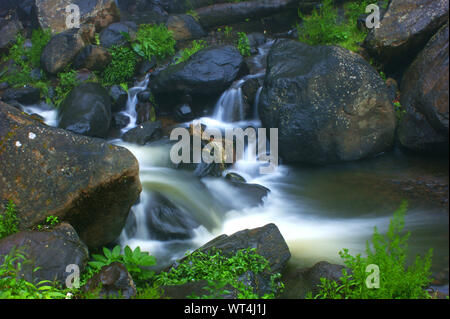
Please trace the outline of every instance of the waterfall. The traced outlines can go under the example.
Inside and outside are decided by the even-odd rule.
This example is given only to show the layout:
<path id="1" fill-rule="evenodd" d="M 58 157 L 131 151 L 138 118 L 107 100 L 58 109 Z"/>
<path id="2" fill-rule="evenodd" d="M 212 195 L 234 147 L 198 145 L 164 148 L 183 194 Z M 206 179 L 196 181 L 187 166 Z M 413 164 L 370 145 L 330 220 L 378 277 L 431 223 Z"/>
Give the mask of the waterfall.
<path id="1" fill-rule="evenodd" d="M 137 117 L 136 106 L 138 102 L 138 94 L 143 91 L 147 89 L 149 81 L 149 75 L 148 73 L 142 82 L 138 82 L 136 86 L 129 89 L 128 92 L 128 97 L 126 106 L 126 110 L 121 112 L 123 114 L 130 118 L 130 122 L 126 127 L 122 129 L 122 134 L 137 126 Z"/>
<path id="2" fill-rule="evenodd" d="M 216 104 L 214 113 L 213 118 L 219 121 L 226 122 L 235 122 L 244 120 L 244 103 L 242 93 L 242 86 L 245 82 L 245 80 L 239 80 L 233 84 L 230 88 L 223 93 Z"/>

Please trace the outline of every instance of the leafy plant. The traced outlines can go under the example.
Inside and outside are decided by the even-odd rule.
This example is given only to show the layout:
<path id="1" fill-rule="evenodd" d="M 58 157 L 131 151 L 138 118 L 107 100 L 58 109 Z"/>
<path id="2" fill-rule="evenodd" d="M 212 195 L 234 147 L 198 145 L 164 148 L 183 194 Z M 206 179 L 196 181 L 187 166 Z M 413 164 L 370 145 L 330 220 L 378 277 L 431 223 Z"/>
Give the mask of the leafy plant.
<path id="1" fill-rule="evenodd" d="M 157 59 L 163 59 L 174 54 L 175 52 L 175 46 L 176 42 L 173 37 L 172 31 L 169 31 L 164 24 L 156 25 L 141 24 L 137 32 L 135 40 L 131 44 L 131 46 L 136 53 L 140 56 L 150 61 L 154 56 Z"/>
<path id="2" fill-rule="evenodd" d="M 367 33 L 358 29 L 357 24 L 357 20 L 360 15 L 365 13 L 366 6 L 372 2 L 369 0 L 360 0 L 347 2 L 344 6 L 345 12 L 345 17 L 343 21 L 338 22 L 338 10 L 333 5 L 333 0 L 324 0 L 320 7 L 312 11 L 311 15 L 304 15 L 299 9 L 298 14 L 302 20 L 302 24 L 298 26 L 299 41 L 312 45 L 339 45 L 353 51 L 358 51 L 359 43 L 363 41 Z"/>
<path id="3" fill-rule="evenodd" d="M 368 257 L 363 257 L 359 254 L 355 256 L 350 255 L 348 249 L 341 250 L 340 255 L 347 269 L 343 269 L 342 276 L 338 282 L 327 279 L 321 277 L 320 292 L 313 298 L 320 299 L 414 299 L 431 297 L 425 289 L 431 282 L 431 269 L 432 249 L 422 258 L 417 256 L 413 264 L 407 266 L 407 243 L 410 236 L 409 232 L 403 234 L 404 222 L 404 216 L 407 209 L 407 204 L 405 201 L 393 215 L 386 236 L 380 235 L 375 227 L 371 245 L 367 241 L 366 253 Z M 367 276 L 366 267 L 372 264 L 379 266 L 380 288 L 367 288 L 366 282 Z"/>
<path id="4" fill-rule="evenodd" d="M 51 215 L 46 218 L 46 223 L 51 227 L 57 226 L 56 225 L 60 222 L 58 217 L 56 216 Z"/>
<path id="5" fill-rule="evenodd" d="M 18 232 L 18 228 L 19 222 L 18 218 L 16 214 L 16 206 L 13 202 L 10 199 L 3 214 L 0 214 L 0 239 L 1 239 L 17 232 Z"/>
<path id="6" fill-rule="evenodd" d="M 148 252 L 141 252 L 140 247 L 138 247 L 133 250 L 127 245 L 124 249 L 124 254 L 121 254 L 121 249 L 119 245 L 110 250 L 104 246 L 103 251 L 103 255 L 97 254 L 92 255 L 93 260 L 88 263 L 89 267 L 93 270 L 92 274 L 99 271 L 102 267 L 110 264 L 114 262 L 119 262 L 123 264 L 130 273 L 134 281 L 141 283 L 152 278 L 154 276 L 154 272 L 145 268 L 155 265 L 156 261 L 155 257 L 149 255 Z"/>
<path id="7" fill-rule="evenodd" d="M 185 62 L 194 54 L 206 47 L 206 42 L 203 40 L 194 40 L 191 45 L 191 46 L 182 50 L 179 57 L 177 57 L 175 63 L 178 64 L 184 62 Z"/>
<path id="8" fill-rule="evenodd" d="M 403 107 L 398 99 L 397 99 L 393 101 L 394 109 L 396 116 L 399 121 L 404 117 L 407 112 L 404 107 Z"/>
<path id="9" fill-rule="evenodd" d="M 232 36 L 233 28 L 229 26 L 225 26 L 224 31 L 225 36 L 228 38 L 230 38 Z"/>
<path id="10" fill-rule="evenodd" d="M 59 106 L 62 102 L 75 86 L 79 84 L 78 80 L 77 79 L 77 72 L 74 70 L 68 70 L 70 71 L 62 72 L 58 74 L 59 84 L 55 89 L 56 96 L 55 101 L 55 106 Z"/>
<path id="11" fill-rule="evenodd" d="M 240 52 L 242 56 L 246 57 L 251 55 L 251 51 L 250 44 L 249 40 L 245 32 L 238 32 L 238 42 L 237 47 Z"/>
<path id="12" fill-rule="evenodd" d="M 41 281 L 36 284 L 29 282 L 22 278 L 21 273 L 23 265 L 29 262 L 23 253 L 15 249 L 14 249 L 8 254 L 2 256 L 2 263 L 0 266 L 0 299 L 62 299 L 66 297 L 65 292 L 55 287 L 53 283 L 49 281 Z M 36 272 L 38 268 L 33 270 Z"/>
<path id="13" fill-rule="evenodd" d="M 120 83 L 124 83 L 128 81 L 134 74 L 136 67 L 137 61 L 137 57 L 134 51 L 128 47 L 124 46 L 114 46 L 108 50 L 110 51 L 112 57 L 112 61 L 110 63 L 103 72 L 102 75 L 103 84 L 106 86 Z"/>
<path id="14" fill-rule="evenodd" d="M 198 296 L 201 298 L 218 298 L 224 293 L 229 293 L 223 288 L 230 285 L 236 289 L 238 293 L 238 298 L 260 298 L 249 284 L 247 285 L 241 280 L 251 272 L 255 275 L 270 271 L 269 263 L 265 258 L 257 254 L 255 249 L 242 249 L 232 256 L 226 257 L 218 250 L 208 253 L 197 251 L 187 256 L 176 268 L 174 266 L 170 271 L 160 273 L 156 278 L 156 282 L 161 285 L 179 285 L 190 281 L 207 280 L 209 285 L 205 288 L 210 291 L 211 295 Z M 273 275 L 271 288 L 272 292 L 263 296 L 263 298 L 274 298 L 275 294 L 281 290 L 283 286 L 279 280 L 279 275 Z"/>

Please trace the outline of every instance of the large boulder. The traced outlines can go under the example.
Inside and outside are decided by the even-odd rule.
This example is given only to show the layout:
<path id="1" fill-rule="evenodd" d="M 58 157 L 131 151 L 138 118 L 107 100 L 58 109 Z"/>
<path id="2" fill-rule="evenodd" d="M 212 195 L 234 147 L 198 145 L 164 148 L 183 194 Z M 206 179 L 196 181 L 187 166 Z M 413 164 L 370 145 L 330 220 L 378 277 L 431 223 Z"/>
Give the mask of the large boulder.
<path id="1" fill-rule="evenodd" d="M 24 263 L 20 274 L 28 281 L 37 283 L 43 280 L 56 281 L 65 284 L 67 276 L 71 274 L 66 272 L 66 267 L 71 264 L 77 265 L 82 273 L 87 264 L 89 255 L 87 247 L 79 238 L 72 226 L 66 223 L 63 223 L 48 231 L 24 231 L 8 236 L 0 241 L 0 263 L 3 255 L 13 253 L 14 250 L 18 250 L 26 256 L 28 262 Z M 32 271 L 38 267 L 37 272 Z"/>
<path id="2" fill-rule="evenodd" d="M 397 67 L 408 62 L 408 57 L 414 57 L 424 46 L 433 34 L 448 20 L 449 4 L 449 0 L 392 0 L 386 12 L 380 22 L 380 28 L 373 28 L 365 40 L 364 45 L 373 54 L 379 58 L 381 62 L 389 67 Z"/>
<path id="3" fill-rule="evenodd" d="M 220 250 L 224 256 L 229 256 L 234 255 L 238 250 L 250 248 L 255 248 L 257 253 L 268 260 L 271 272 L 273 273 L 282 272 L 291 256 L 289 249 L 283 237 L 278 228 L 275 224 L 269 224 L 258 228 L 242 230 L 229 236 L 223 235 L 215 238 L 198 249 L 203 252 L 208 252 L 214 249 Z"/>
<path id="4" fill-rule="evenodd" d="M 192 16 L 185 14 L 179 15 L 173 15 L 168 18 L 167 25 L 168 30 L 172 31 L 174 39 L 178 41 L 180 40 L 184 40 L 197 39 L 206 36 L 205 32 L 201 26 Z"/>
<path id="5" fill-rule="evenodd" d="M 378 154 L 390 149 L 393 145 L 396 122 L 393 106 L 389 98 L 387 87 L 377 72 L 360 56 L 340 47 L 330 46 L 310 46 L 300 42 L 287 40 L 274 44 L 267 58 L 268 67 L 259 103 L 259 112 L 264 128 L 279 128 L 279 153 L 282 158 L 290 162 L 300 162 L 323 164 L 355 160 Z"/>
<path id="6" fill-rule="evenodd" d="M 131 207 L 137 200 L 141 191 L 139 176 L 139 166 L 135 157 L 126 149 L 114 146 L 103 141 L 75 134 L 65 130 L 49 127 L 34 120 L 24 113 L 0 101 L 0 211 L 4 211 L 8 199 L 16 203 L 20 229 L 28 228 L 43 223 L 48 215 L 58 216 L 60 220 L 69 222 L 76 230 L 81 239 L 91 248 L 101 247 L 115 240 L 119 235 L 125 223 Z"/>
<path id="7" fill-rule="evenodd" d="M 215 95 L 219 94 L 229 87 L 242 71 L 244 65 L 243 58 L 237 49 L 233 46 L 223 46 L 219 47 L 212 47 L 201 50 L 192 56 L 188 61 L 170 66 L 164 69 L 153 76 L 150 82 L 150 86 L 153 92 L 157 95 L 165 94 L 182 96 L 186 94 L 193 95 Z"/>
<path id="8" fill-rule="evenodd" d="M 85 43 L 78 29 L 72 29 L 53 36 L 43 50 L 41 56 L 41 64 L 44 71 L 51 74 L 56 74 L 64 70 L 84 47 Z"/>
<path id="9" fill-rule="evenodd" d="M 107 90 L 97 83 L 90 82 L 79 85 L 73 89 L 62 103 L 59 109 L 60 118 L 59 127 L 69 130 L 78 134 L 95 137 L 106 137 L 111 124 L 111 99 Z"/>
<path id="10" fill-rule="evenodd" d="M 448 154 L 449 110 L 448 102 L 449 98 L 449 25 L 447 24 L 437 32 L 405 73 L 403 77 L 401 89 L 401 104 L 407 111 L 400 124 L 399 131 L 399 139 L 402 145 L 412 150 L 425 152 L 442 153 Z"/>
<path id="11" fill-rule="evenodd" d="M 67 16 L 66 7 L 73 4 L 79 6 L 80 12 L 80 24 L 93 24 L 97 32 L 114 22 L 120 21 L 120 14 L 115 0 L 36 0 L 37 15 L 40 26 L 44 29 L 50 28 L 53 34 L 62 32 L 67 30 L 66 20 Z"/>

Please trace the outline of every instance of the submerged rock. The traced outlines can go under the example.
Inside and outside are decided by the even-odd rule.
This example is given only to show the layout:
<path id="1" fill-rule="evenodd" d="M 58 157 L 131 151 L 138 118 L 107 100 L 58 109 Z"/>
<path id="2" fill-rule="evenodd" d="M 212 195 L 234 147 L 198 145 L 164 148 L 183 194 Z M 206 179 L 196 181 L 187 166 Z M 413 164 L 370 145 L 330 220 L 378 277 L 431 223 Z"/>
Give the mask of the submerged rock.
<path id="1" fill-rule="evenodd" d="M 399 131 L 399 139 L 402 145 L 412 150 L 426 152 L 448 154 L 449 108 L 448 104 L 449 98 L 449 26 L 448 24 L 443 27 L 437 33 L 428 43 L 405 73 L 403 77 L 401 91 L 401 105 L 406 108 L 407 113 L 403 118 L 400 124 Z"/>
<path id="2" fill-rule="evenodd" d="M 66 278 L 71 274 L 66 272 L 66 267 L 72 264 L 77 265 L 82 273 L 87 264 L 89 255 L 87 247 L 79 238 L 72 226 L 66 223 L 62 223 L 50 231 L 23 231 L 9 236 L 0 240 L 0 263 L 4 255 L 11 253 L 15 250 L 25 255 L 28 261 L 22 263 L 22 267 L 21 274 L 27 281 L 37 283 L 43 280 L 56 281 L 65 285 Z M 38 267 L 40 268 L 35 272 L 32 271 Z"/>
<path id="3" fill-rule="evenodd" d="M 285 160 L 291 162 L 303 162 L 317 164 L 323 164 L 355 160 L 375 155 L 388 150 L 393 146 L 396 121 L 392 103 L 389 98 L 388 89 L 376 70 L 371 67 L 362 57 L 343 48 L 331 46 L 311 46 L 295 41 L 285 40 L 274 44 L 267 58 L 268 68 L 258 107 L 263 127 L 279 129 L 279 154 Z"/>
<path id="4" fill-rule="evenodd" d="M 32 119 L 27 115 L 12 107 L 0 102 L 0 196 L 0 211 L 4 211 L 7 200 L 12 200 L 16 205 L 21 229 L 35 226 L 43 222 L 48 215 L 57 216 L 60 220 L 69 222 L 76 230 L 81 239 L 91 248 L 97 248 L 112 242 L 119 236 L 131 208 L 138 198 L 142 188 L 139 179 L 139 165 L 135 157 L 126 149 L 109 144 L 101 140 L 74 134 L 65 130 L 46 126 Z"/>
<path id="5" fill-rule="evenodd" d="M 90 82 L 79 85 L 73 89 L 62 103 L 59 110 L 60 118 L 59 127 L 66 129 L 78 134 L 94 137 L 106 137 L 111 124 L 111 100 L 106 89 L 99 84 Z"/>

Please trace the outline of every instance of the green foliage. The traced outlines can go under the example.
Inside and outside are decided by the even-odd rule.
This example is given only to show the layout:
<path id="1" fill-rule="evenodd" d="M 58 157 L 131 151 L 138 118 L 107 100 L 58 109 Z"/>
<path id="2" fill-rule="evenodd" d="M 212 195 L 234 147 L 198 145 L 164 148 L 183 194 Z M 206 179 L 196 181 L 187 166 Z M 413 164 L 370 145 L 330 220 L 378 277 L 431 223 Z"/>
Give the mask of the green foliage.
<path id="1" fill-rule="evenodd" d="M 60 222 L 58 217 L 56 216 L 51 215 L 46 218 L 46 223 L 51 227 L 57 226 L 56 225 Z"/>
<path id="2" fill-rule="evenodd" d="M 175 63 L 178 64 L 184 62 L 185 62 L 194 54 L 206 47 L 206 42 L 202 40 L 194 40 L 191 45 L 191 46 L 181 51 L 180 56 L 176 59 Z"/>
<path id="3" fill-rule="evenodd" d="M 404 223 L 404 216 L 407 209 L 407 205 L 405 201 L 394 214 L 386 236 L 379 234 L 377 228 L 375 228 L 371 246 L 367 241 L 366 253 L 367 257 L 349 255 L 348 249 L 341 250 L 340 255 L 349 271 L 344 269 L 339 282 L 321 278 L 320 293 L 313 298 L 320 299 L 414 299 L 431 298 L 425 288 L 431 283 L 431 269 L 432 249 L 422 258 L 418 255 L 412 264 L 407 267 L 407 243 L 411 233 L 403 233 Z M 366 267 L 372 264 L 379 266 L 380 288 L 367 288 L 366 282 L 367 276 Z"/>
<path id="4" fill-rule="evenodd" d="M 163 59 L 174 54 L 175 52 L 175 46 L 176 42 L 173 37 L 172 31 L 169 31 L 164 24 L 155 25 L 141 24 L 137 32 L 135 40 L 131 44 L 134 51 L 140 56 L 150 61 L 154 57 L 157 59 Z"/>
<path id="5" fill-rule="evenodd" d="M 10 200 L 7 205 L 5 210 L 3 214 L 0 214 L 0 239 L 1 239 L 17 232 L 18 232 L 18 228 L 19 222 L 16 213 L 16 207 L 14 203 Z"/>
<path id="6" fill-rule="evenodd" d="M 0 266 L 0 299 L 62 299 L 66 297 L 65 292 L 55 287 L 53 283 L 49 281 L 42 281 L 35 284 L 27 281 L 20 275 L 23 265 L 29 262 L 26 258 L 24 254 L 14 249 L 9 254 L 2 256 L 2 263 Z M 33 270 L 36 272 L 38 268 Z"/>
<path id="7" fill-rule="evenodd" d="M 5 72 L 0 78 L 1 82 L 5 81 L 14 87 L 18 87 L 33 83 L 34 81 L 30 74 L 32 70 L 40 66 L 40 59 L 42 51 L 51 38 L 51 34 L 50 30 L 33 30 L 31 38 L 31 46 L 25 45 L 26 39 L 20 33 L 17 37 L 16 42 L 10 49 L 8 55 L 2 58 L 2 63 L 11 60 L 13 61 L 12 69 L 16 70 L 16 72 Z"/>
<path id="8" fill-rule="evenodd" d="M 240 52 L 242 56 L 246 57 L 251 55 L 251 51 L 250 44 L 249 40 L 245 32 L 238 32 L 238 40 L 237 47 Z"/>
<path id="9" fill-rule="evenodd" d="M 239 251 L 231 257 L 226 257 L 219 251 L 214 251 L 209 254 L 197 251 L 188 256 L 176 267 L 167 272 L 160 273 L 156 278 L 156 282 L 161 285 L 179 285 L 190 281 L 207 280 L 209 284 L 205 288 L 211 292 L 211 295 L 198 296 L 201 298 L 218 298 L 229 291 L 225 291 L 224 287 L 230 285 L 238 291 L 238 298 L 259 298 L 253 288 L 244 284 L 242 277 L 247 275 L 251 272 L 258 274 L 270 271 L 269 263 L 265 258 L 257 254 L 255 249 L 244 249 Z M 283 285 L 279 281 L 279 274 L 272 276 L 272 292 L 262 297 L 265 298 L 274 298 L 276 293 L 282 289 Z"/>
<path id="10" fill-rule="evenodd" d="M 396 116 L 399 121 L 403 119 L 403 118 L 407 112 L 403 106 L 401 104 L 399 100 L 395 100 L 393 103 L 394 107 L 394 109 Z"/>
<path id="11" fill-rule="evenodd" d="M 108 265 L 114 262 L 119 262 L 123 264 L 130 273 L 134 281 L 138 284 L 150 279 L 154 276 L 154 272 L 145 268 L 155 265 L 156 261 L 155 257 L 149 255 L 148 252 L 141 252 L 140 247 L 138 247 L 133 251 L 128 245 L 124 249 L 124 254 L 121 254 L 121 248 L 117 245 L 111 250 L 105 247 L 103 249 L 103 255 L 95 254 L 92 255 L 93 260 L 88 263 L 91 270 L 90 274 L 97 272 L 104 266 Z"/>
<path id="12" fill-rule="evenodd" d="M 136 67 L 137 61 L 137 57 L 134 51 L 128 47 L 124 46 L 114 46 L 108 50 L 112 56 L 112 60 L 103 72 L 102 75 L 103 84 L 106 86 L 121 83 L 127 82 L 134 74 Z"/>
<path id="13" fill-rule="evenodd" d="M 339 45 L 353 51 L 357 51 L 360 43 L 362 42 L 367 34 L 365 31 L 360 31 L 357 27 L 357 20 L 360 15 L 365 13 L 365 9 L 368 4 L 372 3 L 371 0 L 361 0 L 348 2 L 344 5 L 345 13 L 344 21 L 338 22 L 338 11 L 333 4 L 333 0 L 324 0 L 320 8 L 313 10 L 311 14 L 306 16 L 299 9 L 298 14 L 302 21 L 302 25 L 298 26 L 299 41 L 312 45 Z"/>
<path id="14" fill-rule="evenodd" d="M 68 70 L 70 71 L 62 72 L 58 74 L 59 84 L 55 89 L 56 96 L 55 103 L 56 106 L 59 106 L 62 102 L 75 86 L 79 84 L 78 80 L 77 79 L 77 72 L 74 70 Z"/>

